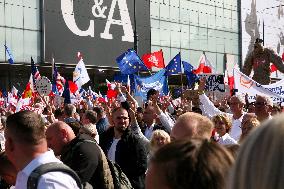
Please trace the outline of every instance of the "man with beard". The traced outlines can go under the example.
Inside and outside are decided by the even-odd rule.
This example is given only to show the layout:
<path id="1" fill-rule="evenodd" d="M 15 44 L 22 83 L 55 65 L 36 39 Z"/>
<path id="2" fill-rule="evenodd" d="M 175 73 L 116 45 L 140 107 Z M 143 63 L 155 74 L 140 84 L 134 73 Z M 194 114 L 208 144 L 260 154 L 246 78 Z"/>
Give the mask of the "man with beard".
<path id="1" fill-rule="evenodd" d="M 117 107 L 112 112 L 112 120 L 114 127 L 110 128 L 100 136 L 100 145 L 109 159 L 115 162 L 119 165 L 130 181 L 132 185 L 135 189 L 142 189 L 146 186 L 144 184 L 145 177 L 145 173 L 147 166 L 147 151 L 144 144 L 142 139 L 135 135 L 131 133 L 129 129 L 130 121 L 130 116 L 127 110 L 123 107 Z"/>

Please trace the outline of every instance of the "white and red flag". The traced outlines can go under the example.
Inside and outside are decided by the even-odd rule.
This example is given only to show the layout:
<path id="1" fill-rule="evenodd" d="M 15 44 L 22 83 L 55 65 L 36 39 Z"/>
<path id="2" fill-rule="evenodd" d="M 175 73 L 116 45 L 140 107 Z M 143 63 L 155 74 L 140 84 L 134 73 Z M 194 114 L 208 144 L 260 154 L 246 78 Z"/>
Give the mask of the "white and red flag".
<path id="1" fill-rule="evenodd" d="M 215 73 L 215 69 L 211 63 L 207 58 L 205 54 L 202 54 L 199 60 L 199 67 L 197 69 L 193 70 L 194 75 L 195 74 L 208 73 Z"/>

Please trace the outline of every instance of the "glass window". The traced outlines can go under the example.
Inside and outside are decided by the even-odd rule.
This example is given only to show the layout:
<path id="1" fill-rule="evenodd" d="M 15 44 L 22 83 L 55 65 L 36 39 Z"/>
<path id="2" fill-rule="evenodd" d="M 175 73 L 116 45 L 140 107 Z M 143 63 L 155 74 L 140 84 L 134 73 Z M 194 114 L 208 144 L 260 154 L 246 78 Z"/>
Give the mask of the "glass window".
<path id="1" fill-rule="evenodd" d="M 173 59 L 179 52 L 180 54 L 180 49 L 178 48 L 171 48 L 171 59 Z"/>
<path id="2" fill-rule="evenodd" d="M 215 52 L 216 52 L 216 31 L 211 29 L 208 29 L 208 51 Z"/>
<path id="3" fill-rule="evenodd" d="M 216 59 L 217 61 L 216 57 L 216 53 L 214 53 L 206 52 L 206 56 L 209 62 L 211 63 L 215 70 L 216 73 L 217 70 L 217 64 Z"/>
<path id="4" fill-rule="evenodd" d="M 36 31 L 31 31 L 25 30 L 24 33 L 24 47 L 25 47 L 23 51 L 21 52 L 24 52 L 24 61 L 26 62 L 30 62 L 30 57 L 32 56 L 35 62 L 40 62 L 40 42 L 39 44 L 40 38 L 40 33 Z"/>
<path id="5" fill-rule="evenodd" d="M 152 19 L 151 22 L 151 44 L 156 45 L 160 45 L 160 28 L 159 24 L 160 26 L 159 22 L 160 24 L 159 20 L 156 20 Z"/>
<path id="6" fill-rule="evenodd" d="M 189 31 L 189 27 L 191 26 L 187 25 L 181 25 L 181 48 L 189 49 L 190 40 L 189 39 L 190 36 Z"/>
<path id="7" fill-rule="evenodd" d="M 211 28 L 215 28 L 216 26 L 216 20 L 215 11 L 215 7 L 211 6 L 208 6 L 206 12 L 207 10 L 208 16 L 208 27 Z"/>
<path id="8" fill-rule="evenodd" d="M 219 52 L 224 53 L 224 33 L 225 32 L 221 31 L 216 30 L 216 52 Z"/>
<path id="9" fill-rule="evenodd" d="M 181 57 L 182 61 L 186 61 L 186 62 L 190 63 L 189 52 L 189 50 L 185 49 L 181 49 Z"/>
<path id="10" fill-rule="evenodd" d="M 173 47 L 180 48 L 181 44 L 180 45 L 181 37 L 181 26 L 180 28 L 179 24 L 175 23 L 170 23 L 171 35 L 171 47 Z"/>
<path id="11" fill-rule="evenodd" d="M 168 64 L 171 59 L 170 48 L 166 47 L 163 47 L 162 50 L 163 50 L 163 54 L 164 58 L 165 66 Z"/>
<path id="12" fill-rule="evenodd" d="M 190 8 L 189 1 L 185 0 L 180 0 L 180 22 L 183 24 L 189 24 L 190 19 L 189 18 L 190 12 Z"/>
<path id="13" fill-rule="evenodd" d="M 223 14 L 223 9 L 221 8 L 217 8 L 216 6 L 216 28 L 223 29 L 223 23 L 224 25 L 223 21 L 224 23 L 223 19 L 224 15 Z"/>
<path id="14" fill-rule="evenodd" d="M 4 61 L 5 59 L 5 50 L 4 46 L 5 42 L 5 28 L 1 27 L 0 28 L 0 45 L 1 43 L 0 48 L 0 52 L 4 52 L 2 53 L 0 53 L 0 61 Z"/>
<path id="15" fill-rule="evenodd" d="M 199 4 L 194 2 L 190 2 L 190 8 L 191 6 L 190 11 L 190 24 L 195 25 L 197 26 L 199 22 L 198 19 L 198 10 Z"/>
<path id="16" fill-rule="evenodd" d="M 155 1 L 153 4 L 151 0 L 150 11 L 150 17 L 153 18 L 157 18 L 158 20 L 159 16 L 159 3 L 155 3 Z"/>
<path id="17" fill-rule="evenodd" d="M 224 54 L 217 53 L 217 57 L 216 68 L 216 72 L 219 73 L 223 73 L 224 71 L 223 67 L 224 61 Z"/>
<path id="18" fill-rule="evenodd" d="M 200 48 L 199 43 L 199 31 L 198 27 L 194 26 L 190 26 L 190 48 L 196 50 L 200 49 L 199 46 Z"/>
<path id="19" fill-rule="evenodd" d="M 224 21 L 224 24 L 225 30 L 230 31 L 231 31 L 232 25 L 232 20 L 231 11 L 229 10 L 224 9 L 224 19 L 223 17 Z"/>
<path id="20" fill-rule="evenodd" d="M 163 20 L 169 20 L 170 18 L 170 9 L 169 5 L 165 4 L 162 3 L 160 6 L 160 19 Z"/>
<path id="21" fill-rule="evenodd" d="M 174 5 L 170 5 L 170 21 L 174 22 L 178 22 L 179 20 L 179 7 Z"/>
<path id="22" fill-rule="evenodd" d="M 170 32 L 169 23 L 164 21 L 160 21 L 160 42 L 161 46 L 168 46 L 169 48 L 170 44 Z"/>
<path id="23" fill-rule="evenodd" d="M 11 50 L 13 54 L 14 60 L 16 62 L 20 62 L 24 61 L 23 58 L 23 51 L 24 53 L 23 45 L 24 47 L 23 38 L 23 30 L 21 29 L 15 29 L 5 28 L 6 32 L 6 42 L 8 46 Z"/>
<path id="24" fill-rule="evenodd" d="M 207 51 L 208 49 L 208 41 L 207 32 L 207 28 L 199 28 L 199 34 L 200 50 L 202 50 Z"/>
<path id="25" fill-rule="evenodd" d="M 0 25 L 3 26 L 4 26 L 5 22 L 5 20 L 4 17 L 5 19 L 4 12 L 4 0 L 0 0 Z"/>
<path id="26" fill-rule="evenodd" d="M 201 51 L 190 50 L 189 53 L 189 57 L 191 65 L 193 65 L 195 69 L 199 66 L 199 60 L 203 52 Z"/>
<path id="27" fill-rule="evenodd" d="M 8 0 L 6 1 L 5 10 L 5 18 L 6 26 L 19 28 L 23 28 L 23 8 L 22 1 L 16 1 Z"/>
<path id="28" fill-rule="evenodd" d="M 199 7 L 199 26 L 206 27 L 207 27 L 208 19 L 208 17 L 207 8 L 210 6 L 204 5 L 200 6 Z"/>

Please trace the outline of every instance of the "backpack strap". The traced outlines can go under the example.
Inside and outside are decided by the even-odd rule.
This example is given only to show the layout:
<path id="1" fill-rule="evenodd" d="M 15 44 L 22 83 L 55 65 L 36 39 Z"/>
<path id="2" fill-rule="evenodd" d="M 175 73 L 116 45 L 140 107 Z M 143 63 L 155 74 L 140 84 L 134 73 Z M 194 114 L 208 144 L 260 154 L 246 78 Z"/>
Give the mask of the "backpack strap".
<path id="1" fill-rule="evenodd" d="M 29 175 L 27 183 L 27 188 L 32 189 L 37 189 L 38 183 L 41 176 L 42 175 L 49 172 L 61 172 L 69 174 L 76 182 L 79 188 L 82 189 L 80 177 L 76 174 L 77 173 L 70 168 L 62 163 L 56 162 L 50 162 L 52 163 L 43 164 L 38 167 L 32 171 L 33 172 Z M 58 179 L 60 179 L 59 177 Z"/>

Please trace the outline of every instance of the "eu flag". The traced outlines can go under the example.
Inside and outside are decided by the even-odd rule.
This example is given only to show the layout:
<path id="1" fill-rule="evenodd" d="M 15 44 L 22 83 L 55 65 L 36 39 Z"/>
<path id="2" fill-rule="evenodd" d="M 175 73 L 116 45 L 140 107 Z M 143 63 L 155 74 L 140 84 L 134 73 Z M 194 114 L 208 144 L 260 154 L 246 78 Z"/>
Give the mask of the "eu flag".
<path id="1" fill-rule="evenodd" d="M 138 72 L 139 71 L 149 71 L 147 67 L 144 64 L 136 53 L 133 49 L 129 49 L 124 53 L 118 57 L 117 57 L 116 61 L 122 74 L 130 75 Z"/>
<path id="2" fill-rule="evenodd" d="M 199 79 L 198 75 L 194 74 L 193 72 L 194 68 L 190 63 L 183 61 L 182 62 L 184 70 L 185 75 L 186 74 L 188 82 L 188 85 L 191 89 L 194 85 L 196 81 L 197 82 Z"/>
<path id="3" fill-rule="evenodd" d="M 165 68 L 167 72 L 165 73 L 168 75 L 178 74 L 181 73 L 181 57 L 179 52 L 169 63 L 166 67 L 167 68 Z"/>

